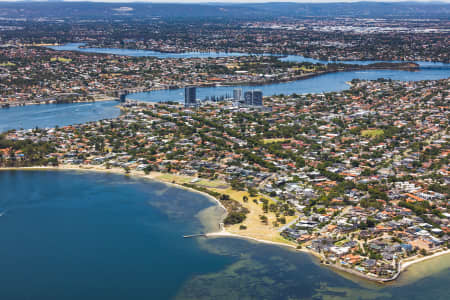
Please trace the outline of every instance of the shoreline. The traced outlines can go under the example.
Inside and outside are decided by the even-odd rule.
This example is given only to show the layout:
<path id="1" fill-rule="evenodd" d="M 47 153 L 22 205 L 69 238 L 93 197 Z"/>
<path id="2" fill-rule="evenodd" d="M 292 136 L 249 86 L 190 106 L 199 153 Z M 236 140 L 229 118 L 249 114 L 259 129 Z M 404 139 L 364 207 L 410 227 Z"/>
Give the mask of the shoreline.
<path id="1" fill-rule="evenodd" d="M 82 44 L 77 49 L 71 50 L 66 50 L 52 49 L 56 51 L 74 51 L 87 53 L 106 54 L 124 56 L 119 54 L 95 52 L 96 49 L 130 50 L 135 51 L 141 51 L 158 52 L 162 54 L 176 54 L 197 53 L 201 54 L 216 53 L 236 53 L 241 55 L 239 56 L 248 56 L 252 55 L 271 56 L 282 58 L 289 56 L 300 56 L 307 59 L 313 59 L 319 61 L 323 61 L 317 56 L 305 56 L 305 54 L 299 53 L 271 53 L 264 51 L 239 51 L 243 49 L 227 50 L 229 49 L 216 49 L 212 51 L 211 50 L 193 49 L 190 52 L 182 49 L 172 50 L 166 50 L 159 48 L 145 48 L 141 49 L 134 47 L 116 47 L 105 45 L 88 44 L 91 41 L 73 41 L 61 44 L 57 43 L 53 44 L 47 44 L 25 45 L 23 46 L 36 46 L 40 47 L 63 46 L 70 44 Z M 355 57 L 353 58 L 346 58 L 338 60 L 339 61 L 343 62 L 368 61 L 377 61 L 372 58 L 359 58 Z M 441 60 L 414 60 L 418 62 L 443 63 L 448 63 Z M 326 63 L 336 63 L 337 60 L 325 60 Z M 383 59 L 379 61 L 396 61 L 391 59 Z M 401 60 L 398 62 L 411 62 L 411 60 Z M 94 50 L 92 51 L 79 51 L 83 49 Z M 151 58 L 155 56 L 147 56 Z"/>
<path id="2" fill-rule="evenodd" d="M 40 102 L 38 103 L 34 102 L 14 103 L 0 103 L 0 109 L 5 109 L 12 108 L 29 106 L 40 105 L 44 105 L 57 104 L 55 105 L 62 104 L 83 104 L 87 103 L 104 102 L 115 101 L 119 102 L 117 98 L 106 96 L 108 97 L 100 97 L 102 98 L 86 101 L 82 101 L 62 102 Z"/>
<path id="3" fill-rule="evenodd" d="M 0 167 L 0 171 L 10 171 L 33 170 L 44 170 L 67 171 L 85 171 L 101 173 L 106 173 L 129 176 L 146 179 L 165 184 L 170 186 L 187 190 L 191 192 L 200 194 L 204 196 L 221 208 L 224 212 L 219 223 L 226 217 L 227 211 L 225 207 L 219 200 L 212 196 L 204 192 L 188 187 L 178 184 L 172 182 L 166 181 L 156 178 L 158 175 L 162 175 L 164 173 L 152 172 L 147 175 L 142 173 L 137 173 L 141 171 L 130 171 L 130 173 L 125 173 L 123 169 L 119 168 L 114 168 L 108 169 L 97 166 L 78 167 L 74 165 L 63 165 L 65 164 L 57 166 L 44 166 L 22 167 Z"/>
<path id="4" fill-rule="evenodd" d="M 397 63 L 400 67 L 391 67 L 393 66 L 382 67 L 367 65 L 360 65 L 356 67 L 358 65 L 349 65 L 349 67 L 343 70 L 339 69 L 320 71 L 312 73 L 303 74 L 284 79 L 278 79 L 258 82 L 250 81 L 225 82 L 223 83 L 206 83 L 195 85 L 199 88 L 220 87 L 239 87 L 244 86 L 255 87 L 302 81 L 330 74 L 361 71 L 371 71 L 384 70 L 403 71 L 414 72 L 421 71 L 420 65 L 416 65 L 415 67 L 402 67 L 406 63 Z M 127 100 L 128 100 L 146 103 L 161 103 L 159 102 L 145 101 L 137 99 L 132 99 L 132 94 L 143 93 L 150 93 L 156 91 L 167 91 L 180 89 L 184 89 L 185 86 L 178 86 L 175 88 L 153 88 L 146 90 L 135 89 L 137 90 L 127 95 Z M 177 102 L 181 104 L 181 100 L 168 100 L 162 102 Z M 353 86 L 347 80 L 346 84 L 350 87 Z M 263 96 L 267 98 L 272 96 Z"/>
<path id="5" fill-rule="evenodd" d="M 13 167 L 0 167 L 0 171 L 42 170 L 67 171 L 87 171 L 101 173 L 106 173 L 129 176 L 151 180 L 171 186 L 176 188 L 180 188 L 195 193 L 197 193 L 204 196 L 223 210 L 224 212 L 219 220 L 219 231 L 200 234 L 205 237 L 220 238 L 236 238 L 287 248 L 291 250 L 308 254 L 320 260 L 320 265 L 339 271 L 345 272 L 346 274 L 353 275 L 359 278 L 375 283 L 384 284 L 392 282 L 397 280 L 403 272 L 411 266 L 421 262 L 448 254 L 450 254 L 450 249 L 434 253 L 430 255 L 406 261 L 407 262 L 400 261 L 398 272 L 389 278 L 382 278 L 371 276 L 367 274 L 359 272 L 353 269 L 342 267 L 336 264 L 326 264 L 322 263 L 323 258 L 318 252 L 303 248 L 298 248 L 294 245 L 290 243 L 284 243 L 261 239 L 249 236 L 233 233 L 226 230 L 222 222 L 228 212 L 224 205 L 216 198 L 204 192 L 176 183 L 163 180 L 156 177 L 165 174 L 157 172 L 151 172 L 147 175 L 140 171 L 132 170 L 127 174 L 122 168 L 113 167 L 109 169 L 99 166 L 86 166 L 84 167 L 72 165 L 63 165 L 55 166 Z"/>
<path id="6" fill-rule="evenodd" d="M 78 167 L 75 165 L 64 164 L 57 166 L 44 166 L 22 167 L 0 167 L 0 171 L 29 170 L 57 170 L 80 171 L 89 171 L 103 173 L 108 173 L 121 175 L 125 175 L 142 178 L 149 179 L 162 183 L 173 186 L 201 194 L 205 196 L 214 202 L 220 207 L 226 211 L 226 209 L 220 201 L 207 193 L 174 183 L 162 180 L 156 178 L 157 175 L 161 175 L 165 173 L 151 172 L 147 175 L 139 173 L 137 173 L 141 171 L 131 171 L 127 175 L 122 168 L 113 167 L 108 169 L 102 167 L 89 165 L 85 167 Z"/>
<path id="7" fill-rule="evenodd" d="M 429 260 L 437 257 L 442 256 L 446 254 L 450 254 L 450 249 L 447 249 L 447 250 L 434 253 L 430 255 L 424 256 L 420 258 L 418 258 L 414 260 L 408 261 L 404 263 L 401 264 L 400 272 L 402 272 L 406 270 L 409 267 L 415 264 Z"/>
<path id="8" fill-rule="evenodd" d="M 249 86 L 254 87 L 301 81 L 329 74 L 360 71 L 383 70 L 406 71 L 413 72 L 420 71 L 421 69 L 420 65 L 414 62 L 406 62 L 392 62 L 394 63 L 377 62 L 365 65 L 351 64 L 344 64 L 338 68 L 313 72 L 304 74 L 295 75 L 289 78 L 282 78 L 273 80 L 253 81 L 243 81 L 219 83 L 219 85 L 214 82 L 200 84 L 196 85 L 200 88 L 209 87 L 215 87 L 219 86 L 230 87 Z M 47 103 L 46 102 L 40 103 L 27 102 L 23 103 L 0 103 L 0 108 L 8 108 L 32 105 L 57 104 L 68 104 L 87 103 L 107 101 L 116 101 L 119 99 L 104 95 L 99 99 L 95 99 L 90 101 L 57 102 Z M 135 87 L 130 95 L 138 93 L 149 93 L 155 91 L 166 91 L 173 90 L 170 88 L 159 88 L 146 90 Z M 147 103 L 147 101 L 129 99 L 129 100 Z M 337 62 L 330 62 L 324 65 L 337 64 Z M 186 86 L 177 86 L 177 89 L 182 89 Z M 182 102 L 178 100 L 173 100 L 173 102 Z M 353 86 L 347 82 L 346 82 L 346 85 Z"/>
<path id="9" fill-rule="evenodd" d="M 210 233 L 208 233 L 204 236 L 209 237 L 222 237 L 237 238 L 247 240 L 249 240 L 260 243 L 272 245 L 289 248 L 298 252 L 301 252 L 309 254 L 315 257 L 316 258 L 321 259 L 322 257 L 317 253 L 313 251 L 305 249 L 306 248 L 298 248 L 295 246 L 291 244 L 287 243 L 283 243 L 266 240 L 256 238 L 248 236 L 236 234 L 230 232 L 225 229 L 222 229 L 221 231 Z"/>

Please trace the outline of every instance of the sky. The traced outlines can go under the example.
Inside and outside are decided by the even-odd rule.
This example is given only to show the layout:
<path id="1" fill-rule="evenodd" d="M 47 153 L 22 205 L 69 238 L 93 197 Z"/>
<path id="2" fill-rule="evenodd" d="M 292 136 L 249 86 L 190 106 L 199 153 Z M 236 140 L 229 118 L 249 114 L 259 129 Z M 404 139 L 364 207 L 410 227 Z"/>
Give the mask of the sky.
<path id="1" fill-rule="evenodd" d="M 446 3 L 450 4 L 450 0 L 60 0 L 58 1 L 71 2 L 97 2 L 120 3 L 145 2 L 150 3 L 254 3 L 277 2 L 282 2 L 315 3 L 321 3 L 344 2 L 348 3 L 355 2 L 422 2 L 420 3 L 435 2 Z M 25 1 L 27 0 L 0 0 L 0 2 L 16 2 Z M 27 1 L 40 2 L 46 2 L 50 0 L 29 0 Z"/>
<path id="2" fill-rule="evenodd" d="M 166 3 L 168 2 L 175 3 L 227 3 L 231 2 L 238 3 L 247 3 L 278 2 L 290 2 L 313 3 L 318 3 L 323 2 L 321 3 L 338 2 L 363 2 L 361 1 L 370 2 L 430 2 L 450 2 L 450 0 L 443 0 L 439 1 L 431 0 L 302 0 L 293 1 L 287 0 L 229 0 L 223 1 L 225 0 L 158 0 L 154 1 L 142 0 L 138 1 L 134 0 L 127 0 L 129 1 L 121 0 L 108 0 L 110 1 L 102 0 L 87 0 L 94 2 L 157 2 Z M 80 0 L 78 1 L 84 1 Z"/>
<path id="3" fill-rule="evenodd" d="M 311 3 L 320 3 L 343 2 L 426 2 L 433 2 L 450 3 L 450 0 L 62 0 L 68 2 L 76 1 L 77 2 L 85 1 L 94 2 L 102 2 L 123 3 L 137 2 L 170 3 L 253 3 L 276 2 L 288 2 Z M 10 0 L 0 0 L 0 2 L 5 1 L 12 1 Z M 31 0 L 34 1 L 47 1 L 45 0 Z"/>

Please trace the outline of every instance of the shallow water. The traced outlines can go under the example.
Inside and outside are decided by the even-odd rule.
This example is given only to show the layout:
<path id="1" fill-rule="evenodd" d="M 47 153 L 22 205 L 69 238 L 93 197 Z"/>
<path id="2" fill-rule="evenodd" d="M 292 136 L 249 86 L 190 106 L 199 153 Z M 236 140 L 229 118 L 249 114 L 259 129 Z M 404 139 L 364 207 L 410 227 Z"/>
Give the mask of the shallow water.
<path id="1" fill-rule="evenodd" d="M 222 238 L 205 241 L 211 252 L 220 250 L 222 254 L 239 256 L 239 260 L 219 272 L 196 276 L 184 284 L 177 297 L 179 299 L 342 299 L 426 299 L 430 296 L 439 299 L 449 299 L 450 293 L 447 288 L 450 283 L 450 257 L 442 257 L 440 264 L 445 265 L 423 275 L 410 277 L 405 273 L 399 281 L 389 285 L 383 285 L 370 282 L 348 274 L 338 274 L 328 268 L 319 265 L 315 258 L 305 254 L 270 245 L 260 244 L 232 238 Z M 413 267 L 407 272 L 421 272 Z M 433 268 L 433 261 L 429 269 Z"/>

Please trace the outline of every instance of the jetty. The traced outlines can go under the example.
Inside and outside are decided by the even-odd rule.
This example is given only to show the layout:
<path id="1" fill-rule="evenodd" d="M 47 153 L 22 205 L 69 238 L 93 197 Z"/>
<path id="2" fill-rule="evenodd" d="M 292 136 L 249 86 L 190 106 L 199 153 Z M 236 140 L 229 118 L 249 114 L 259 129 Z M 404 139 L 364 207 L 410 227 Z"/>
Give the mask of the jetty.
<path id="1" fill-rule="evenodd" d="M 187 235 L 183 235 L 183 238 L 188 238 L 203 237 L 207 237 L 207 234 L 202 233 L 200 234 L 195 234 Z"/>

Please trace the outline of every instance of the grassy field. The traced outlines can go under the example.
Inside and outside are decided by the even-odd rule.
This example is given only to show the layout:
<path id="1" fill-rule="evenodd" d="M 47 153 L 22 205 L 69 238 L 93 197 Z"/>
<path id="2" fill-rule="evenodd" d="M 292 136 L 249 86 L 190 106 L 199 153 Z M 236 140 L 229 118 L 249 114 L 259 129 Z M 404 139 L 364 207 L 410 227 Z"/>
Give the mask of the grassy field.
<path id="1" fill-rule="evenodd" d="M 344 239 L 335 243 L 337 247 L 338 246 L 342 246 L 347 242 L 350 240 Z"/>
<path id="2" fill-rule="evenodd" d="M 240 203 L 250 211 L 246 216 L 246 218 L 242 224 L 236 224 L 231 226 L 226 227 L 227 231 L 237 234 L 254 238 L 276 242 L 289 244 L 291 243 L 281 237 L 278 231 L 279 227 L 276 227 L 272 224 L 277 220 L 275 213 L 272 212 L 264 213 L 262 206 L 262 203 L 256 203 L 252 200 L 257 199 L 264 198 L 264 196 L 250 197 L 247 191 L 237 191 L 230 188 L 229 189 L 220 191 L 220 190 L 211 189 L 229 195 L 231 199 L 238 201 Z M 268 219 L 267 225 L 263 223 L 259 217 L 265 215 Z M 296 218 L 296 216 L 286 216 L 286 223 L 290 222 Z M 248 202 L 243 201 L 244 196 L 248 196 Z M 247 229 L 239 229 L 241 225 L 247 226 Z M 275 203 L 269 199 L 269 205 Z M 279 224 L 281 227 L 283 224 Z"/>
<path id="3" fill-rule="evenodd" d="M 290 244 L 292 243 L 282 238 L 278 231 L 279 227 L 275 227 L 273 223 L 277 220 L 275 213 L 272 212 L 264 213 L 262 204 L 258 201 L 256 203 L 252 200 L 264 198 L 269 199 L 269 205 L 275 202 L 274 201 L 261 195 L 251 198 L 247 191 L 243 191 L 233 190 L 226 182 L 219 180 L 198 179 L 195 177 L 181 175 L 156 173 L 153 178 L 167 182 L 173 182 L 181 185 L 185 183 L 192 184 L 206 188 L 217 193 L 229 195 L 230 198 L 238 202 L 249 210 L 243 223 L 230 226 L 226 228 L 229 232 L 258 239 L 268 240 L 269 241 Z M 287 224 L 296 218 L 296 216 L 285 216 Z M 266 216 L 268 220 L 267 224 L 263 223 L 259 217 L 263 215 Z M 248 201 L 244 203 L 243 199 L 244 195 L 248 197 Z M 245 225 L 248 229 L 240 229 L 240 225 Z M 281 227 L 283 224 L 279 224 Z"/>
<path id="4" fill-rule="evenodd" d="M 305 72 L 312 72 L 316 71 L 316 67 L 313 67 L 309 68 L 305 66 L 302 66 L 300 69 Z"/>
<path id="5" fill-rule="evenodd" d="M 284 138 L 274 138 L 270 139 L 265 139 L 264 138 L 263 143 L 266 144 L 281 142 L 286 142 L 290 141 L 290 139 Z"/>
<path id="6" fill-rule="evenodd" d="M 73 60 L 71 59 L 60 57 L 53 57 L 52 59 L 51 57 L 51 62 L 53 62 L 57 61 L 67 63 L 67 62 L 71 62 Z"/>
<path id="7" fill-rule="evenodd" d="M 361 131 L 361 135 L 365 137 L 375 138 L 376 137 L 382 136 L 384 133 L 385 132 L 381 129 L 367 129 L 369 130 L 365 130 Z"/>
<path id="8" fill-rule="evenodd" d="M 170 174 L 163 174 L 159 175 L 156 175 L 155 178 L 163 181 L 170 182 L 174 182 L 178 184 L 190 183 L 209 188 L 215 188 L 219 189 L 218 192 L 222 192 L 223 193 L 222 189 L 229 186 L 226 182 L 218 180 L 197 179 L 196 177 L 180 175 Z"/>
<path id="9" fill-rule="evenodd" d="M 304 72 L 312 72 L 316 71 L 317 68 L 313 66 L 309 67 L 305 66 L 300 66 L 302 67 L 296 67 L 292 69 L 295 70 L 300 70 Z"/>
<path id="10" fill-rule="evenodd" d="M 11 62 L 7 62 L 5 63 L 1 63 L 0 66 L 4 67 L 7 66 L 15 66 L 15 64 Z"/>

